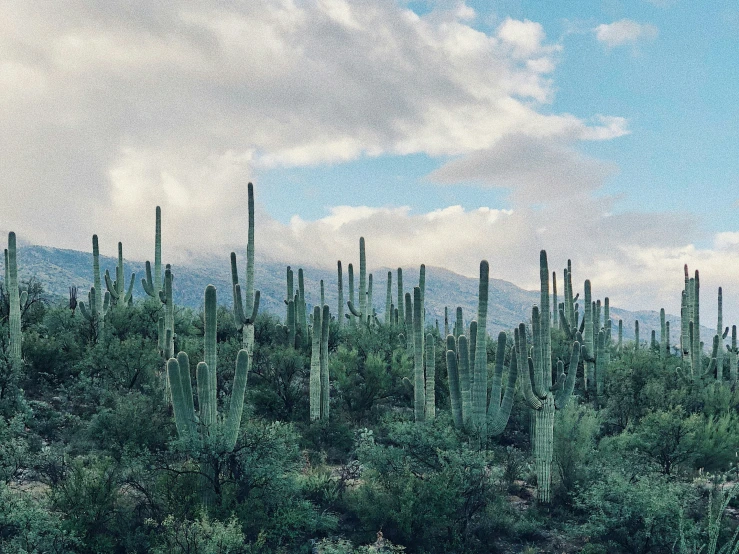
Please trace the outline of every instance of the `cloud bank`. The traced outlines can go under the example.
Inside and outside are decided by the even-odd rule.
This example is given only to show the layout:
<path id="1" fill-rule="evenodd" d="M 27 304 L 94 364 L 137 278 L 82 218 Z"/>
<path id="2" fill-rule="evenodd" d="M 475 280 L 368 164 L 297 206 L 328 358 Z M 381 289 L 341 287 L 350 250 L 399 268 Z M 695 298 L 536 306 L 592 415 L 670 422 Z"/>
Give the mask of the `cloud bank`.
<path id="1" fill-rule="evenodd" d="M 594 30 L 597 40 L 609 48 L 630 44 L 634 44 L 640 40 L 647 40 L 656 38 L 658 34 L 658 30 L 654 25 L 648 24 L 643 24 L 627 19 L 623 19 L 610 24 L 602 24 L 597 26 Z"/>

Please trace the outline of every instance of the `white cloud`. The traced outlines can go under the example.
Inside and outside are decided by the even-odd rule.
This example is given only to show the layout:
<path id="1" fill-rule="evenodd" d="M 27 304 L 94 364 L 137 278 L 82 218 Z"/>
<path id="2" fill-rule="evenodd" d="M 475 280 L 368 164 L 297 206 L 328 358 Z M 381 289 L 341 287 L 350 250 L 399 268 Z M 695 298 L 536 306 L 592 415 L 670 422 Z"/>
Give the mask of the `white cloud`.
<path id="1" fill-rule="evenodd" d="M 511 132 L 534 138 L 561 137 L 576 140 L 609 138 L 624 133 L 625 124 L 616 118 L 585 120 L 570 114 L 543 113 L 555 90 L 550 76 L 556 65 L 559 46 L 548 43 L 540 23 L 508 19 L 488 35 L 474 28 L 475 12 L 462 1 L 440 2 L 432 12 L 421 17 L 391 0 L 361 3 L 338 0 L 299 3 L 285 0 L 229 4 L 184 0 L 128 6 L 85 0 L 72 0 L 38 10 L 26 1 L 6 2 L 0 38 L 0 164 L 0 206 L 5 224 L 32 242 L 87 249 L 92 233 L 129 243 L 128 256 L 149 257 L 150 220 L 154 205 L 162 205 L 171 250 L 180 252 L 226 244 L 243 223 L 243 207 L 230 198 L 258 169 L 342 162 L 369 155 L 424 153 L 431 156 L 457 156 L 490 148 Z"/>
<path id="2" fill-rule="evenodd" d="M 648 24 L 643 24 L 627 19 L 623 19 L 610 24 L 602 24 L 597 26 L 594 30 L 597 40 L 610 48 L 627 44 L 633 44 L 642 39 L 654 39 L 658 34 L 658 30 L 654 25 Z"/>

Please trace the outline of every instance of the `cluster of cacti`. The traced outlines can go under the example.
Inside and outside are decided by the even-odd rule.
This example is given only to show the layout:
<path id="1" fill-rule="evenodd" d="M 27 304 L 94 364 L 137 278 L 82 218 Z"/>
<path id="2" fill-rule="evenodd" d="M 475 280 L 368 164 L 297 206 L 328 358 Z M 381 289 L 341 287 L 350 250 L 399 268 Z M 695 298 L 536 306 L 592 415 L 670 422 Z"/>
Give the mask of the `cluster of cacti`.
<path id="1" fill-rule="evenodd" d="M 446 356 L 452 414 L 454 423 L 457 428 L 466 428 L 477 436 L 481 444 L 485 444 L 489 436 L 499 435 L 506 427 L 511 411 L 518 370 L 515 351 L 512 355 L 505 387 L 503 387 L 503 378 L 507 340 L 507 335 L 503 331 L 498 335 L 495 366 L 491 388 L 488 392 L 487 357 L 487 319 L 489 276 L 489 264 L 484 259 L 480 265 L 480 272 L 477 320 L 470 323 L 470 340 L 463 334 L 462 309 L 457 307 L 457 318 L 453 334 L 446 336 L 447 347 Z"/>
<path id="2" fill-rule="evenodd" d="M 99 258 L 99 245 L 97 235 L 93 235 L 92 239 L 93 251 L 93 284 L 88 295 L 88 305 L 81 301 L 79 304 L 81 312 L 86 319 L 90 322 L 97 337 L 101 334 L 104 328 L 104 321 L 109 309 L 111 296 L 109 292 L 103 293 L 101 282 Z"/>
<path id="3" fill-rule="evenodd" d="M 123 254 L 122 243 L 118 242 L 118 262 L 115 271 L 116 273 L 115 280 L 111 279 L 109 271 L 105 271 L 105 281 L 107 290 L 111 298 L 110 300 L 111 306 L 131 306 L 133 298 L 132 295 L 135 278 L 135 273 L 131 274 L 128 290 L 125 290 L 125 284 L 123 260 Z"/>
<path id="4" fill-rule="evenodd" d="M 373 278 L 372 274 L 367 275 L 366 262 L 366 258 L 365 241 L 364 237 L 360 237 L 359 246 L 360 254 L 359 297 L 359 307 L 355 304 L 354 299 L 353 266 L 349 263 L 349 284 L 350 298 L 347 305 L 352 316 L 366 326 L 373 323 L 379 325 L 376 312 L 373 306 Z"/>
<path id="5" fill-rule="evenodd" d="M 681 301 L 681 349 L 683 357 L 689 361 L 692 374 L 694 378 L 700 377 L 702 373 L 701 358 L 702 350 L 700 338 L 699 298 L 700 286 L 698 269 L 695 272 L 695 276 L 690 279 L 687 264 L 684 264 L 684 288 Z"/>
<path id="6" fill-rule="evenodd" d="M 533 442 L 538 487 L 537 492 L 538 499 L 545 504 L 551 500 L 551 475 L 553 455 L 553 432 L 555 411 L 564 408 L 568 403 L 574 388 L 581 351 L 581 343 L 577 340 L 573 341 L 569 367 L 565 368 L 563 361 L 557 361 L 557 380 L 552 384 L 552 361 L 550 328 L 548 270 L 546 252 L 542 250 L 540 256 L 541 302 L 541 310 L 535 305 L 532 311 L 532 337 L 533 347 L 530 352 L 526 342 L 526 327 L 522 323 L 514 334 L 523 394 L 527 405 L 534 411 L 535 419 Z"/>
<path id="7" fill-rule="evenodd" d="M 184 352 L 178 353 L 177 358 L 169 358 L 167 365 L 167 375 L 171 390 L 172 403 L 176 427 L 180 438 L 189 442 L 195 452 L 205 447 L 228 452 L 233 451 L 237 440 L 243 411 L 244 398 L 251 361 L 250 353 L 245 349 L 238 351 L 233 385 L 228 410 L 225 414 L 219 415 L 218 408 L 217 379 L 217 347 L 216 340 L 217 314 L 216 291 L 214 285 L 208 285 L 205 290 L 204 361 L 197 365 L 196 374 L 199 411 L 195 413 L 188 355 Z M 217 483 L 217 476 L 212 466 L 206 466 L 203 472 L 206 480 L 203 486 L 203 499 L 206 504 L 210 501 L 213 485 Z M 207 483 L 208 478 L 215 483 Z"/>
<path id="8" fill-rule="evenodd" d="M 329 334 L 330 312 L 328 305 L 323 304 L 323 308 L 314 305 L 313 314 L 312 337 L 312 348 L 309 385 L 310 389 L 310 420 L 328 420 L 329 416 L 330 395 L 329 390 L 328 351 L 328 340 Z"/>
<path id="9" fill-rule="evenodd" d="M 20 364 L 22 359 L 21 306 L 26 305 L 27 295 L 27 291 L 20 292 L 19 287 L 17 269 L 17 255 L 16 236 L 14 232 L 10 232 L 8 236 L 8 247 L 5 251 L 5 280 L 6 292 L 9 302 L 9 358 L 12 364 Z"/>

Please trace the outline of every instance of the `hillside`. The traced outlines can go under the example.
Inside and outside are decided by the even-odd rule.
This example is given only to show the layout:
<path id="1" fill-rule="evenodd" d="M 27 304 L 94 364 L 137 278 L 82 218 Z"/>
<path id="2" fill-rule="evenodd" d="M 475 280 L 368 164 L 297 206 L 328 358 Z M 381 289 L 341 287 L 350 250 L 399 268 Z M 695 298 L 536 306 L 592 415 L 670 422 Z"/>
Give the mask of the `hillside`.
<path id="1" fill-rule="evenodd" d="M 19 247 L 18 255 L 20 279 L 28 279 L 32 274 L 41 281 L 49 295 L 68 297 L 69 286 L 78 286 L 81 299 L 92 284 L 92 253 L 32 245 Z M 433 323 L 436 319 L 443 328 L 445 306 L 449 308 L 450 326 L 453 322 L 455 308 L 461 305 L 466 323 L 476 317 L 478 281 L 438 267 L 426 267 L 426 298 L 427 320 Z M 207 284 L 214 284 L 219 292 L 219 303 L 231 306 L 232 302 L 230 291 L 231 282 L 229 260 L 215 257 L 211 261 L 206 259 L 190 265 L 174 267 L 174 298 L 176 304 L 198 309 L 202 306 L 204 290 Z M 491 334 L 511 329 L 521 322 L 529 320 L 531 307 L 539 300 L 539 291 L 529 291 L 503 280 L 491 278 L 490 282 L 488 326 Z M 286 264 L 257 260 L 255 280 L 261 295 L 261 309 L 280 315 L 284 315 L 285 282 Z M 320 301 L 320 280 L 324 280 L 326 301 L 335 313 L 337 302 L 337 271 L 313 267 L 304 267 L 306 298 L 310 306 Z M 624 319 L 624 338 L 634 338 L 633 323 L 636 318 L 641 322 L 641 341 L 649 340 L 652 328 L 660 332 L 659 313 L 654 311 L 634 311 L 612 306 L 611 313 L 614 320 L 614 338 L 618 318 Z M 373 303 L 381 321 L 384 314 L 387 268 L 374 269 Z M 125 261 L 126 280 L 132 271 L 136 272 L 135 299 L 144 296 L 140 281 L 144 274 L 144 262 Z M 409 293 L 418 281 L 418 268 L 404 268 L 404 290 Z M 112 257 L 101 256 L 101 272 L 108 268 L 113 275 L 117 260 Z M 680 317 L 668 315 L 672 330 L 672 342 L 676 343 Z M 348 300 L 348 262 L 344 262 L 344 294 Z M 393 270 L 393 302 L 397 296 L 396 270 Z M 244 272 L 244 255 L 239 256 L 239 271 Z M 702 326 L 702 336 L 707 337 L 714 331 Z M 292 267 L 295 271 L 295 283 L 297 287 L 297 267 Z M 358 275 L 355 284 L 358 288 Z"/>

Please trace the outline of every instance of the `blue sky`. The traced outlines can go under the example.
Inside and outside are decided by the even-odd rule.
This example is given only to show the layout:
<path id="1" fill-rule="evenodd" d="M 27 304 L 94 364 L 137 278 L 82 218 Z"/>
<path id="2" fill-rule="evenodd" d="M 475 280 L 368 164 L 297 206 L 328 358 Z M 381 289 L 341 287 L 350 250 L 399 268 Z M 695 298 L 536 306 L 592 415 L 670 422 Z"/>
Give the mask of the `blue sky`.
<path id="1" fill-rule="evenodd" d="M 119 239 L 132 259 L 150 258 L 154 205 L 163 206 L 166 259 L 176 264 L 201 255 L 239 250 L 245 243 L 245 182 L 254 181 L 257 193 L 257 254 L 289 263 L 333 267 L 338 258 L 348 263 L 357 256 L 358 236 L 366 236 L 370 266 L 438 265 L 473 276 L 482 257 L 491 261 L 491 275 L 534 289 L 538 278 L 538 249 L 546 248 L 554 270 L 572 259 L 576 282 L 592 280 L 595 295 L 627 308 L 678 311 L 683 263 L 700 270 L 706 300 L 723 284 L 727 318 L 739 315 L 739 236 L 739 91 L 739 4 L 726 1 L 702 3 L 668 0 L 437 2 L 314 0 L 274 0 L 228 5 L 187 0 L 135 5 L 72 0 L 37 9 L 27 2 L 2 2 L 0 40 L 0 203 L 6 226 L 28 242 L 89 250 L 90 235 L 98 233 L 103 251 L 113 255 Z M 715 303 L 707 300 L 704 322 L 714 318 Z"/>

